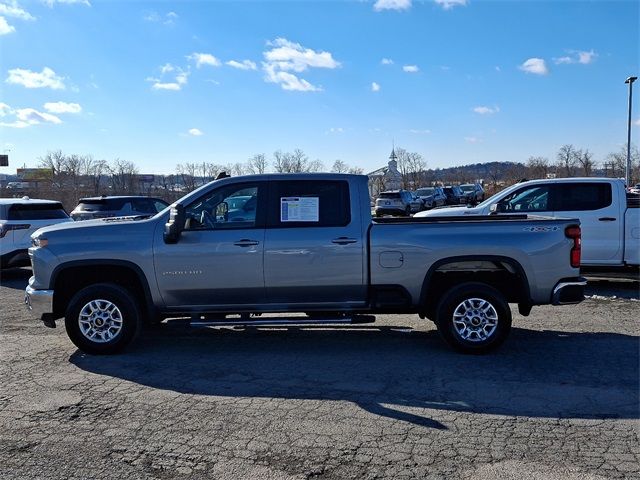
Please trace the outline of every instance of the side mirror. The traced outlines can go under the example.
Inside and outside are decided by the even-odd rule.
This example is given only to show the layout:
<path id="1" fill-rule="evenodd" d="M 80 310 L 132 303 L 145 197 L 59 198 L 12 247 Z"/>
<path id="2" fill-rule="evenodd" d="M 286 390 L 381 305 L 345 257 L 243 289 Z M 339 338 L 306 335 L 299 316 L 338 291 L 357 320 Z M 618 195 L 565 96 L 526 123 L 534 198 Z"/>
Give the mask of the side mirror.
<path id="1" fill-rule="evenodd" d="M 228 219 L 229 206 L 228 203 L 224 201 L 217 205 L 216 210 L 216 218 L 220 218 L 225 220 L 223 221 L 227 221 Z"/>
<path id="2" fill-rule="evenodd" d="M 183 205 L 178 203 L 171 207 L 169 219 L 165 225 L 164 238 L 165 243 L 170 244 L 176 244 L 185 225 L 185 210 Z"/>

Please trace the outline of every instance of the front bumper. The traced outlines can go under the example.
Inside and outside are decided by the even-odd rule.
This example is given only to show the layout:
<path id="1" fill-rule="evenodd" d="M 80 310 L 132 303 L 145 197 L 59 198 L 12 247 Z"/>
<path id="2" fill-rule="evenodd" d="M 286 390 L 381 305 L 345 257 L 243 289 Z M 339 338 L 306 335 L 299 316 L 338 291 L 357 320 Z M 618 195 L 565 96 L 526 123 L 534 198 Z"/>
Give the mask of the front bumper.
<path id="1" fill-rule="evenodd" d="M 32 312 L 36 318 L 44 321 L 47 323 L 52 321 L 53 313 L 53 300 L 54 290 L 38 290 L 34 289 L 30 286 L 27 286 L 25 292 L 25 297 L 24 301 L 26 308 Z"/>
<path id="2" fill-rule="evenodd" d="M 554 305 L 559 305 L 576 304 L 582 302 L 584 299 L 584 288 L 588 281 L 583 277 L 573 277 L 575 278 L 562 279 L 556 285 L 553 290 L 551 302 Z"/>

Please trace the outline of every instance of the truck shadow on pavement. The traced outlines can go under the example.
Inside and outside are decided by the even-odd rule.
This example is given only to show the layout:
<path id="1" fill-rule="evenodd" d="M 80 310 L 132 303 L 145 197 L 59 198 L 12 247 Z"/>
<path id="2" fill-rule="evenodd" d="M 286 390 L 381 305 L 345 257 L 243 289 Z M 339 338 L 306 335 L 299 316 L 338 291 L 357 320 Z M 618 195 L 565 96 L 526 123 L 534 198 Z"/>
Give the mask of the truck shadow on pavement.
<path id="1" fill-rule="evenodd" d="M 350 401 L 373 414 L 436 429 L 447 429 L 445 425 L 431 418 L 430 410 L 469 412 L 506 416 L 595 419 L 614 418 L 639 418 L 639 343 L 636 336 L 610 333 L 583 333 L 513 329 L 510 339 L 497 353 L 481 356 L 462 355 L 449 350 L 434 331 L 415 331 L 398 327 L 284 328 L 207 329 L 195 332 L 183 327 L 163 325 L 126 353 L 115 356 L 90 356 L 78 351 L 70 357 L 70 362 L 85 371 L 117 378 L 154 388 L 190 394 L 232 397 L 258 397 Z"/>

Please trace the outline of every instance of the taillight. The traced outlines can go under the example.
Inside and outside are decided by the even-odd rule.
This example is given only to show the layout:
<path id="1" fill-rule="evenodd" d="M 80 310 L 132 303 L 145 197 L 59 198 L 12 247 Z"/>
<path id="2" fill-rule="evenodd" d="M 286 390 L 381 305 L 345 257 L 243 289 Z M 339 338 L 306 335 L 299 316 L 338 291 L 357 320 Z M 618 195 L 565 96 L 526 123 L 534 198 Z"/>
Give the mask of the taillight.
<path id="1" fill-rule="evenodd" d="M 576 268 L 580 268 L 581 256 L 581 229 L 578 225 L 573 225 L 565 228 L 565 236 L 573 240 L 573 246 L 570 252 L 570 263 L 572 267 Z"/>
<path id="2" fill-rule="evenodd" d="M 17 230 L 28 229 L 32 226 L 29 224 L 5 224 L 0 226 L 0 238 L 4 237 L 8 231 Z"/>

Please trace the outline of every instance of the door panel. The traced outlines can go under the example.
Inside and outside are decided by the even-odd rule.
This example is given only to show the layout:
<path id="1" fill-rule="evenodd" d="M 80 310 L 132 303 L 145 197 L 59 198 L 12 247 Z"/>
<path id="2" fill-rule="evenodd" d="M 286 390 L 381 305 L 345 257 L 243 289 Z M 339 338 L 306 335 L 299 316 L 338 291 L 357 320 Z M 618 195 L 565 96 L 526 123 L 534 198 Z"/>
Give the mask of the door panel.
<path id="1" fill-rule="evenodd" d="M 265 300 L 263 260 L 265 239 L 264 220 L 264 210 L 267 186 L 265 182 L 228 184 L 212 189 L 185 207 L 185 228 L 176 244 L 167 244 L 161 239 L 156 240 L 154 251 L 154 259 L 158 284 L 165 303 L 169 307 L 198 306 L 203 309 L 220 310 L 234 307 L 242 308 L 263 304 Z"/>
<path id="2" fill-rule="evenodd" d="M 582 264 L 609 264 L 613 261 L 622 263 L 622 239 L 624 223 L 618 202 L 613 202 L 613 194 L 610 183 L 587 182 L 583 183 L 566 183 L 556 185 L 554 217 L 579 218 L 582 234 Z"/>
<path id="3" fill-rule="evenodd" d="M 265 281 L 268 303 L 316 304 L 314 303 L 364 302 L 366 294 L 363 273 L 363 248 L 359 230 L 347 227 L 325 228 L 302 227 L 287 229 L 267 229 L 265 237 Z M 351 244 L 344 242 L 354 240 Z"/>
<path id="4" fill-rule="evenodd" d="M 267 301 L 272 304 L 289 304 L 327 306 L 331 304 L 342 307 L 346 304 L 356 306 L 364 304 L 366 300 L 365 263 L 365 248 L 358 210 L 359 206 L 357 192 L 349 191 L 349 184 L 345 181 L 279 181 L 272 184 L 269 196 L 267 226 L 265 237 L 265 281 Z M 317 216 L 309 215 L 308 221 L 292 222 L 282 216 L 282 200 L 291 198 L 306 198 L 306 204 L 318 206 Z"/>
<path id="5" fill-rule="evenodd" d="M 239 305 L 260 304 L 264 302 L 263 254 L 264 250 L 264 229 L 240 229 L 236 230 L 221 230 L 183 231 L 177 244 L 166 244 L 160 240 L 155 250 L 154 255 L 158 284 L 166 305 L 173 307 L 192 305 L 219 308 L 224 305 Z M 240 242 L 247 239 L 254 242 Z"/>

